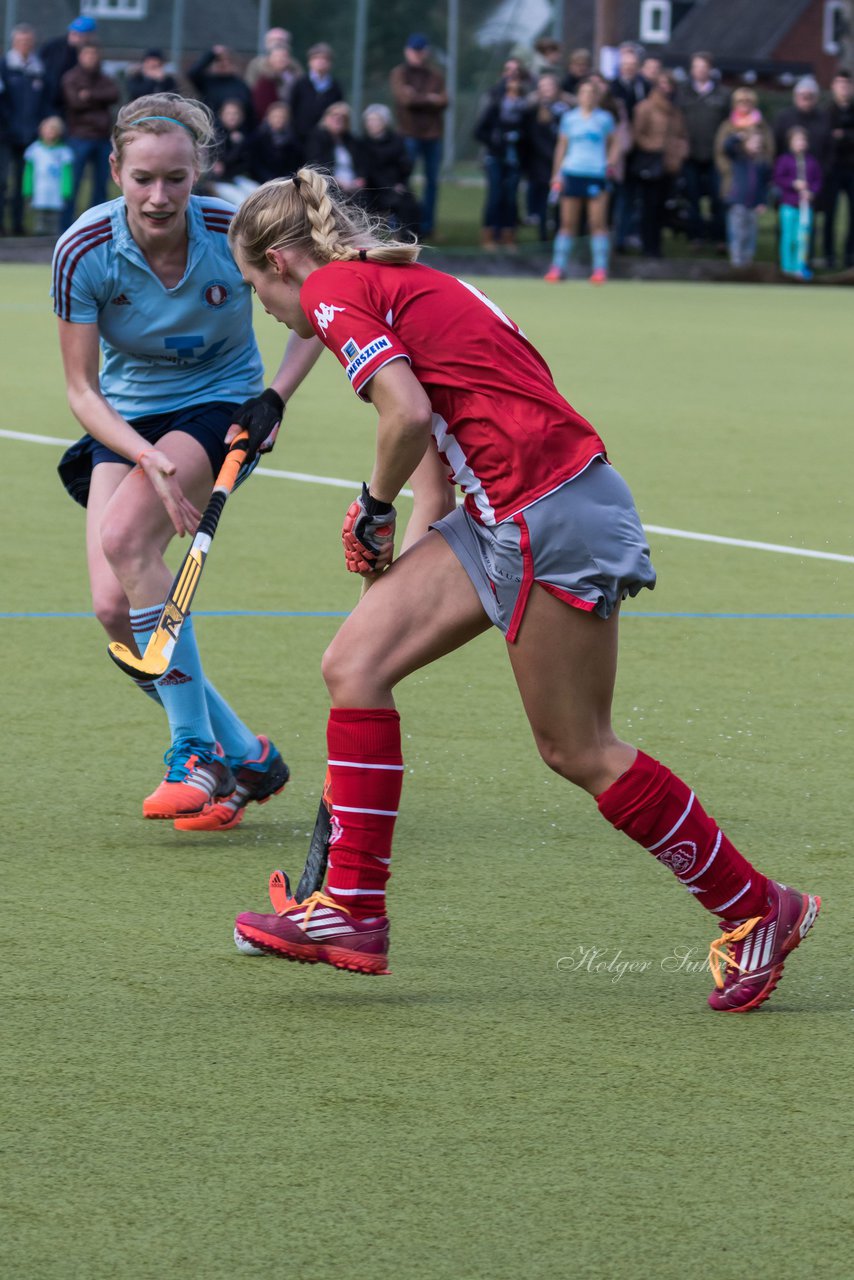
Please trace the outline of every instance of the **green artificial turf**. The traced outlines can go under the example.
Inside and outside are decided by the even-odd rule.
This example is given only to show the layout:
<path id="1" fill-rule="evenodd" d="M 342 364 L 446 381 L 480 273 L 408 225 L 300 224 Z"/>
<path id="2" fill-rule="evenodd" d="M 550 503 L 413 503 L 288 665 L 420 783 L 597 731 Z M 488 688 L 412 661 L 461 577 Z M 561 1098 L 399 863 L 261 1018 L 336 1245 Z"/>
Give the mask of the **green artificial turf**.
<path id="1" fill-rule="evenodd" d="M 850 1139 L 851 701 L 854 565 L 651 534 L 660 585 L 627 606 L 614 720 L 620 732 L 683 773 L 738 844 L 772 875 L 825 896 L 823 917 L 762 1012 L 728 1019 L 705 1007 L 711 980 L 702 963 L 715 923 L 648 856 L 604 825 L 593 804 L 539 764 L 497 634 L 490 634 L 400 688 L 407 770 L 391 893 L 393 976 L 377 980 L 236 954 L 230 934 L 236 910 L 264 908 L 269 870 L 300 871 L 324 773 L 325 700 L 319 657 L 355 593 L 338 544 L 348 490 L 257 475 L 229 504 L 199 593 L 197 627 L 209 673 L 253 726 L 274 736 L 294 773 L 288 790 L 229 834 L 188 836 L 140 818 L 140 800 L 159 780 L 165 728 L 157 711 L 109 664 L 99 627 L 90 617 L 34 617 L 87 611 L 82 513 L 59 489 L 55 447 L 2 439 L 4 768 L 0 1191 L 0 1272 L 16 1280 L 271 1276 L 310 1280 L 683 1280 L 692 1276 L 850 1278 L 853 1170 Z M 850 301 L 843 291 L 614 283 L 603 290 L 494 279 L 484 286 L 544 351 L 566 396 L 596 423 L 651 525 L 851 555 Z M 0 282 L 5 429 L 72 438 L 42 267 L 3 267 Z M 328 356 L 295 400 L 269 467 L 357 481 L 369 471 L 374 421 Z M 276 363 L 285 333 L 258 315 L 267 368 Z M 261 610 L 290 617 L 203 616 L 215 610 Z"/>

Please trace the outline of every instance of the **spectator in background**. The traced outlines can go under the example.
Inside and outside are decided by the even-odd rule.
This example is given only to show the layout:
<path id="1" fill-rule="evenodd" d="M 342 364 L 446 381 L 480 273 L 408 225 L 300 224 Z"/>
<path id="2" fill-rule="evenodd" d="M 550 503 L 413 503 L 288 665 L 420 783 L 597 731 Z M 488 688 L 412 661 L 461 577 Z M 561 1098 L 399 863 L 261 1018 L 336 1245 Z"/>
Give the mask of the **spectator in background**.
<path id="1" fill-rule="evenodd" d="M 250 140 L 250 176 L 259 184 L 281 177 L 291 176 L 304 163 L 303 150 L 291 125 L 291 113 L 287 102 L 275 101 L 268 106 L 263 121 Z"/>
<path id="2" fill-rule="evenodd" d="M 254 89 L 259 77 L 269 74 L 268 59 L 270 54 L 274 48 L 285 48 L 288 52 L 290 65 L 293 69 L 295 78 L 304 73 L 303 69 L 292 55 L 292 40 L 291 33 L 280 27 L 275 27 L 268 30 L 264 37 L 264 53 L 253 58 L 248 64 L 244 77 L 250 88 Z"/>
<path id="3" fill-rule="evenodd" d="M 127 101 L 133 101 L 141 97 L 164 92 L 178 93 L 178 85 L 176 77 L 167 71 L 163 51 L 155 47 L 145 52 L 140 64 L 126 78 L 126 93 Z"/>
<path id="4" fill-rule="evenodd" d="M 774 141 L 778 154 L 787 151 L 789 131 L 796 126 L 804 129 L 808 135 L 810 153 L 821 163 L 825 156 L 829 130 L 828 114 L 819 107 L 820 92 L 818 83 L 813 76 L 807 75 L 797 81 L 793 89 L 793 105 L 780 110 L 774 120 Z"/>
<path id="5" fill-rule="evenodd" d="M 623 180 L 615 184 L 614 203 L 614 223 L 615 245 L 618 252 L 638 245 L 638 234 L 640 218 L 640 190 L 634 175 L 631 152 L 627 156 Z M 630 42 L 624 42 L 618 49 L 618 75 L 610 84 L 610 93 L 621 107 L 626 122 L 631 128 L 637 104 L 646 98 L 651 88 L 640 72 L 638 47 Z"/>
<path id="6" fill-rule="evenodd" d="M 592 266 L 591 283 L 603 284 L 607 278 L 609 247 L 608 225 L 609 171 L 616 159 L 616 125 L 612 115 L 598 106 L 596 89 L 589 79 L 578 84 L 578 106 L 561 116 L 552 172 L 552 188 L 560 194 L 560 228 L 555 239 L 552 263 L 544 279 L 553 283 L 564 279 L 574 240 L 580 231 L 582 214 L 585 210 L 591 238 Z"/>
<path id="7" fill-rule="evenodd" d="M 270 51 L 264 62 L 264 68 L 252 87 L 252 96 L 254 112 L 258 120 L 264 119 L 267 109 L 273 102 L 280 101 L 290 104 L 293 87 L 301 74 L 298 64 L 293 59 L 287 45 L 276 45 Z"/>
<path id="8" fill-rule="evenodd" d="M 251 89 L 240 74 L 232 51 L 226 45 L 215 45 L 200 57 L 187 72 L 187 77 L 198 91 L 202 100 L 217 117 L 225 101 L 236 101 L 242 104 L 244 112 L 244 127 L 250 131 L 254 128 L 255 120 Z"/>
<path id="9" fill-rule="evenodd" d="M 533 101 L 528 100 L 523 118 L 523 174 L 527 182 L 528 209 L 536 219 L 540 240 L 544 242 L 550 238 L 549 215 L 549 198 L 554 156 L 561 117 L 570 108 L 561 95 L 559 76 L 553 73 L 544 72 L 539 76 Z"/>
<path id="10" fill-rule="evenodd" d="M 307 58 L 308 70 L 306 74 L 298 78 L 292 87 L 290 100 L 293 128 L 301 144 L 305 145 L 313 129 L 317 126 L 328 107 L 345 100 L 344 91 L 332 73 L 334 55 L 331 45 L 319 42 L 309 49 Z"/>
<path id="11" fill-rule="evenodd" d="M 57 37 L 46 42 L 41 46 L 40 55 L 44 66 L 48 89 L 48 108 L 61 116 L 64 110 L 64 102 L 61 90 L 61 81 L 64 74 L 76 66 L 79 48 L 87 40 L 95 36 L 97 27 L 95 20 L 88 16 L 82 15 L 75 18 L 69 25 L 65 35 Z"/>
<path id="12" fill-rule="evenodd" d="M 366 206 L 370 212 L 382 217 L 392 230 L 409 232 L 417 236 L 421 220 L 421 208 L 408 183 L 412 164 L 404 138 L 393 129 L 391 112 L 387 106 L 372 103 L 364 111 L 362 117 L 364 133 L 361 143 L 365 168 L 366 187 L 364 193 Z"/>
<path id="13" fill-rule="evenodd" d="M 521 176 L 524 139 L 523 120 L 526 107 L 526 87 L 519 72 L 512 72 L 503 80 L 503 92 L 499 95 L 490 95 L 476 122 L 474 136 L 484 146 L 487 183 L 483 220 L 482 241 L 484 248 L 494 251 L 500 244 L 510 250 L 515 249 L 518 220 L 517 196 Z"/>
<path id="14" fill-rule="evenodd" d="M 562 90 L 573 98 L 576 97 L 579 84 L 590 75 L 593 70 L 592 56 L 589 50 L 585 48 L 577 48 L 570 53 L 567 71 L 561 85 Z"/>
<path id="15" fill-rule="evenodd" d="M 706 241 L 721 244 L 725 241 L 724 215 L 719 193 L 718 173 L 715 161 L 715 141 L 718 131 L 728 114 L 728 95 L 714 75 L 711 55 L 697 52 L 691 58 L 689 79 L 677 95 L 677 102 L 684 115 L 688 133 L 688 155 L 682 171 L 689 208 L 688 234 L 693 247 L 697 248 Z M 705 197 L 709 202 L 709 218 L 704 218 L 701 205 Z"/>
<path id="16" fill-rule="evenodd" d="M 657 258 L 661 257 L 661 242 L 666 201 L 674 179 L 681 169 L 688 152 L 688 138 L 685 118 L 675 102 L 677 82 L 669 72 L 662 72 L 646 99 L 636 105 L 633 122 L 633 148 L 630 163 L 641 193 L 641 227 L 642 251 L 647 257 Z"/>
<path id="17" fill-rule="evenodd" d="M 732 104 L 729 116 L 720 126 L 715 141 L 715 159 L 718 170 L 720 195 L 727 209 L 727 238 L 730 264 L 738 268 L 752 264 L 756 248 L 759 216 L 767 206 L 774 151 L 773 135 L 758 109 L 757 95 L 750 88 L 737 88 L 732 95 Z"/>
<path id="18" fill-rule="evenodd" d="M 111 148 L 112 108 L 120 96 L 118 81 L 102 72 L 100 46 L 90 38 L 78 48 L 78 64 L 63 76 L 61 86 L 64 100 L 68 142 L 74 157 L 73 193 L 65 208 L 64 230 L 71 225 L 76 215 L 76 204 L 86 170 L 90 169 L 91 187 L 87 208 L 104 203 L 107 198 L 107 186 Z"/>
<path id="19" fill-rule="evenodd" d="M 37 235 L 57 237 L 60 231 L 61 213 L 73 191 L 73 152 L 63 143 L 64 121 L 58 116 L 48 116 L 40 122 L 38 139 L 26 149 L 23 188 L 24 197 L 29 199 L 33 215 L 33 233 Z"/>
<path id="20" fill-rule="evenodd" d="M 216 118 L 215 150 L 209 173 L 208 184 L 213 194 L 237 208 L 259 185 L 251 176 L 252 158 L 244 105 L 241 100 L 225 100 L 221 105 Z"/>
<path id="21" fill-rule="evenodd" d="M 827 163 L 823 190 L 824 216 L 824 251 L 827 267 L 836 267 L 836 215 L 843 193 L 847 198 L 847 229 L 844 246 L 844 265 L 846 269 L 854 268 L 854 105 L 851 73 L 841 70 L 834 77 L 831 87 L 832 99 L 828 112 L 828 140 L 826 154 Z"/>
<path id="22" fill-rule="evenodd" d="M 806 129 L 795 125 L 789 132 L 786 151 L 777 157 L 773 173 L 773 180 L 780 197 L 780 265 L 783 272 L 804 279 L 810 279 L 812 274 L 809 264 L 814 205 L 822 187 L 822 173 L 819 161 L 809 150 L 809 137 Z"/>
<path id="23" fill-rule="evenodd" d="M 42 61 L 35 51 L 36 38 L 34 29 L 30 24 L 20 23 L 12 29 L 10 49 L 0 63 L 0 79 L 4 87 L 5 140 L 0 145 L 0 229 L 4 226 L 3 217 L 8 181 L 11 172 L 11 189 L 12 235 L 24 235 L 24 209 L 22 188 L 26 148 L 37 138 L 39 122 L 49 113 L 50 94 Z"/>
<path id="24" fill-rule="evenodd" d="M 341 101 L 328 106 L 319 123 L 310 133 L 306 146 L 306 163 L 326 170 L 331 173 L 341 191 L 347 196 L 357 198 L 366 184 L 364 153 L 360 142 L 351 132 L 351 111 L 347 102 Z"/>
<path id="25" fill-rule="evenodd" d="M 414 33 L 408 38 L 404 51 L 405 61 L 391 71 L 390 84 L 399 130 L 404 137 L 414 167 L 420 158 L 423 165 L 425 183 L 422 198 L 422 223 L 420 231 L 422 236 L 430 235 L 434 228 L 442 150 L 443 122 L 448 103 L 444 77 L 429 61 L 430 45 L 425 35 Z"/>
<path id="26" fill-rule="evenodd" d="M 640 73 L 647 85 L 647 92 L 656 83 L 659 76 L 664 69 L 662 59 L 656 55 L 645 54 L 640 66 Z"/>
<path id="27" fill-rule="evenodd" d="M 561 76 L 562 56 L 562 47 L 558 41 L 551 37 L 541 37 L 535 42 L 530 62 L 531 75 L 536 79 L 544 73 L 551 73 L 556 76 L 559 82 Z"/>

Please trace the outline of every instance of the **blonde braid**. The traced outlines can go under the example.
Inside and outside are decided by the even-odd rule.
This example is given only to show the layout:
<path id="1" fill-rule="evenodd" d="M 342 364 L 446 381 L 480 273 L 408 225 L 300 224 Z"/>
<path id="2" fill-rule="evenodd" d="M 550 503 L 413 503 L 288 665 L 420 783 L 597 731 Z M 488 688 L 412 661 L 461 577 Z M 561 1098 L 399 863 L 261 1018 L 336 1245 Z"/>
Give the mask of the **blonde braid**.
<path id="1" fill-rule="evenodd" d="M 315 256 L 325 262 L 350 260 L 359 257 L 358 250 L 342 244 L 335 207 L 329 193 L 331 182 L 315 169 L 303 169 L 298 172 L 298 190 L 305 207 L 306 215 L 311 227 L 311 235 Z"/>

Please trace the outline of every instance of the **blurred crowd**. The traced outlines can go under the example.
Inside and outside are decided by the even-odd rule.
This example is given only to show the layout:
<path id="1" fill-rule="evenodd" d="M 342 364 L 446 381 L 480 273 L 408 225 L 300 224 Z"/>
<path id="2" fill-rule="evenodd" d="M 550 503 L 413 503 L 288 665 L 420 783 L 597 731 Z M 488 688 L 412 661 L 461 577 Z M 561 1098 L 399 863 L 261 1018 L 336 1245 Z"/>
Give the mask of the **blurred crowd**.
<path id="1" fill-rule="evenodd" d="M 660 257 L 667 230 L 684 235 L 691 247 L 727 252 L 734 266 L 748 266 L 756 252 L 759 217 L 774 207 L 780 268 L 807 277 L 815 265 L 854 267 L 854 96 L 850 74 L 840 70 L 825 94 L 809 75 L 795 83 L 791 101 L 766 120 L 757 93 L 749 86 L 725 87 L 709 53 L 697 52 L 680 76 L 631 43 L 620 46 L 616 77 L 605 80 L 584 48 L 565 53 L 556 41 L 543 37 L 524 57 L 508 58 L 497 81 L 484 95 L 470 127 L 481 149 L 486 182 L 481 234 L 483 249 L 514 252 L 522 225 L 555 246 L 547 280 L 562 280 L 578 238 L 589 235 L 594 279 L 605 279 L 611 251 Z M 182 92 L 205 101 L 217 119 L 217 140 L 203 188 L 237 205 L 259 184 L 311 162 L 329 170 L 349 197 L 386 219 L 393 229 L 423 237 L 436 235 L 447 89 L 426 37 L 415 32 L 405 43 L 401 62 L 390 71 L 386 102 L 371 103 L 356 120 L 335 71 L 335 53 L 327 42 L 313 44 L 298 62 L 287 30 L 267 31 L 264 51 L 244 66 L 226 45 L 213 45 L 176 80 L 159 49 L 152 49 L 118 78 L 105 73 L 94 18 L 80 15 L 62 35 L 39 45 L 37 31 L 19 22 L 0 66 L 0 234 L 23 235 L 27 206 L 31 231 L 56 236 L 80 214 L 82 198 L 95 205 L 107 199 L 111 127 L 118 104 L 162 91 Z M 844 200 L 847 218 L 839 255 L 836 223 Z"/>

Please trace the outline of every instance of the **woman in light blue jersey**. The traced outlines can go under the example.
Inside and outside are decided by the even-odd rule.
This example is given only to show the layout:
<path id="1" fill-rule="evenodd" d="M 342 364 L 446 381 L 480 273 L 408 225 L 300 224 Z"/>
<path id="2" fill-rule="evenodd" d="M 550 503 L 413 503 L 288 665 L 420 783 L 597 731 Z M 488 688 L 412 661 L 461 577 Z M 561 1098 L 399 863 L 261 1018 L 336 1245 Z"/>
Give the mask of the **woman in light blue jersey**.
<path id="1" fill-rule="evenodd" d="M 87 556 L 95 612 L 110 637 L 144 651 L 173 579 L 163 555 L 171 539 L 194 530 L 226 451 L 225 437 L 234 422 L 245 425 L 271 449 L 288 396 L 317 358 L 320 343 L 293 342 L 271 388 L 263 391 L 263 368 L 252 330 L 251 292 L 233 261 L 226 237 L 232 209 L 219 200 L 191 196 L 213 133 L 207 108 L 174 95 L 154 95 L 135 100 L 120 111 L 113 134 L 112 174 L 123 195 L 84 214 L 56 244 L 52 288 L 70 407 L 87 434 L 63 458 L 59 471 L 71 495 L 87 508 Z M 179 829 L 221 830 L 238 824 L 249 801 L 262 801 L 283 788 L 289 772 L 274 744 L 246 727 L 204 675 L 190 617 L 186 623 L 165 676 L 141 688 L 165 707 L 171 734 L 165 779 L 142 804 L 145 817 L 174 820 Z"/>
<path id="2" fill-rule="evenodd" d="M 619 145 L 613 116 L 598 107 L 596 89 L 592 81 L 584 80 L 578 86 L 578 106 L 561 117 L 552 170 L 552 191 L 560 197 L 560 227 L 554 243 L 552 263 L 544 279 L 553 284 L 564 279 L 574 240 L 580 231 L 582 209 L 586 205 L 591 242 L 593 268 L 590 281 L 601 285 L 607 278 L 609 247 L 608 224 L 609 172 L 616 160 Z"/>

